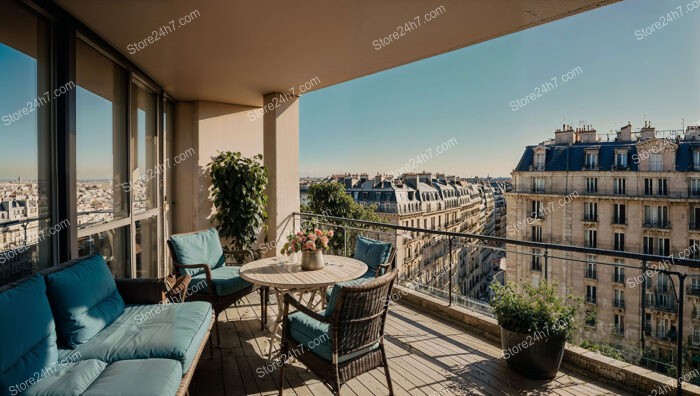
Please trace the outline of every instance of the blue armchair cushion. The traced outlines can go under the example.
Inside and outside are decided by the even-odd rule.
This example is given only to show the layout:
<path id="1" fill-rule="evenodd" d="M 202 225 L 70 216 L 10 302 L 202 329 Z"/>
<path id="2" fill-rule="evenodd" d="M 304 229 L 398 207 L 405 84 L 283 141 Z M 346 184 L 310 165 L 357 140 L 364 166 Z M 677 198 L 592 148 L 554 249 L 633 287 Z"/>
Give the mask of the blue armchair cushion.
<path id="1" fill-rule="evenodd" d="M 370 270 L 376 270 L 380 264 L 385 264 L 389 259 L 394 244 L 378 241 L 360 236 L 356 236 L 356 243 L 355 252 L 353 258 L 354 258 L 363 262 L 368 266 Z"/>
<path id="2" fill-rule="evenodd" d="M 176 394 L 183 374 L 181 365 L 178 361 L 165 359 L 149 359 L 145 360 L 124 360 L 110 364 L 82 395 L 87 396 L 102 396 L 106 395 L 115 396 L 172 396 Z"/>
<path id="3" fill-rule="evenodd" d="M 221 267 L 225 265 L 225 258 L 219 237 L 218 231 L 214 228 L 196 233 L 184 235 L 174 235 L 169 238 L 175 253 L 175 259 L 181 264 L 191 265 L 194 264 L 206 264 L 212 269 Z M 204 273 L 204 269 L 182 269 L 178 269 L 181 275 L 187 274 L 194 276 Z"/>
<path id="4" fill-rule="evenodd" d="M 64 361 L 47 370 L 50 374 L 43 378 L 38 382 L 21 395 L 23 396 L 77 396 L 82 395 L 107 367 L 107 363 L 93 359 L 87 359 L 74 362 Z"/>
<path id="5" fill-rule="evenodd" d="M 224 296 L 232 294 L 252 285 L 240 277 L 240 267 L 232 266 L 224 266 L 212 270 L 211 273 L 214 290 L 216 296 Z M 193 294 L 198 293 L 208 294 L 209 292 L 206 280 L 206 274 L 203 273 L 192 277 L 189 286 L 189 292 Z"/>
<path id="6" fill-rule="evenodd" d="M 57 332 L 60 340 L 68 346 L 73 348 L 88 341 L 94 336 L 109 325 L 123 313 L 125 305 L 122 298 L 117 290 L 116 284 L 108 267 L 102 256 L 94 255 L 67 268 L 50 274 L 46 276 L 48 294 L 56 323 Z"/>
<path id="7" fill-rule="evenodd" d="M 7 392 L 18 394 L 38 379 L 44 369 L 53 365 L 57 362 L 58 352 L 56 343 L 57 339 L 54 321 L 49 302 L 47 298 L 45 282 L 42 276 L 36 275 L 10 289 L 0 293 L 0 394 Z"/>
<path id="8" fill-rule="evenodd" d="M 186 372 L 190 369 L 199 348 L 209 331 L 213 316 L 211 304 L 207 302 L 195 301 L 180 303 L 141 305 L 131 305 L 126 307 L 122 315 L 109 326 L 87 342 L 74 349 L 74 353 L 80 353 L 83 359 L 97 359 L 110 363 L 122 360 L 159 358 L 175 360 L 181 364 L 181 371 Z"/>
<path id="9" fill-rule="evenodd" d="M 333 296 L 333 292 L 335 289 L 335 284 L 334 287 L 328 288 L 326 291 L 326 297 L 327 307 L 325 315 L 328 316 L 331 314 L 334 308 L 329 309 L 332 302 L 333 308 L 336 304 L 336 301 L 339 294 L 339 290 L 337 291 L 335 296 Z M 356 285 L 363 284 L 372 280 L 375 279 L 375 271 L 370 269 L 364 274 L 361 277 L 349 282 L 354 282 L 352 283 L 345 282 L 344 284 Z"/>
<path id="10" fill-rule="evenodd" d="M 335 284 L 332 288 L 329 295 L 327 291 L 327 306 L 324 315 L 326 316 L 330 316 L 334 310 L 337 304 L 337 300 L 340 294 L 341 288 L 348 286 L 356 286 L 361 285 L 368 282 L 372 280 L 374 275 L 372 275 L 372 278 L 367 278 L 367 272 L 364 276 L 350 281 L 342 282 Z"/>
<path id="11" fill-rule="evenodd" d="M 332 342 L 330 336 L 330 325 L 319 321 L 310 317 L 302 312 L 294 312 L 288 316 L 290 337 L 312 353 L 328 361 L 332 361 Z M 380 345 L 377 343 L 369 347 L 346 355 L 338 357 L 338 362 L 341 363 L 366 353 L 376 348 Z"/>

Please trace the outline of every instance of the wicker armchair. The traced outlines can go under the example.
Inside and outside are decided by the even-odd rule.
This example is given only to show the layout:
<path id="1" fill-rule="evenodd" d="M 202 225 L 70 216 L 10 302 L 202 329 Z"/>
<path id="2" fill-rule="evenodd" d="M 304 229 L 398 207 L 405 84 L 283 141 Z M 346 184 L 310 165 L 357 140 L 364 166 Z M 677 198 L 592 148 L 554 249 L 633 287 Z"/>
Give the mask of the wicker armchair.
<path id="1" fill-rule="evenodd" d="M 221 346 L 221 341 L 218 320 L 218 316 L 230 306 L 253 291 L 254 285 L 244 281 L 242 285 L 229 293 L 222 293 L 215 283 L 222 280 L 217 278 L 212 274 L 219 269 L 213 267 L 213 263 L 189 264 L 182 264 L 176 252 L 177 250 L 174 244 L 173 238 L 191 236 L 209 231 L 207 229 L 194 232 L 177 234 L 172 235 L 167 241 L 169 250 L 175 267 L 178 273 L 182 273 L 188 270 L 203 270 L 206 283 L 206 290 L 202 291 L 201 281 L 193 277 L 189 284 L 189 289 L 187 293 L 187 299 L 191 301 L 206 301 L 212 304 L 216 319 L 214 325 L 216 332 L 218 345 Z M 251 261 L 254 260 L 254 255 L 250 250 L 240 251 L 249 255 Z M 224 255 L 225 266 L 231 266 L 235 264 L 226 260 Z M 221 253 L 223 257 L 223 249 Z"/>
<path id="2" fill-rule="evenodd" d="M 283 312 L 284 316 L 281 349 L 282 364 L 280 368 L 279 395 L 283 394 L 285 362 L 288 357 L 294 357 L 303 363 L 327 385 L 335 395 L 339 395 L 341 386 L 353 378 L 378 367 L 384 367 L 389 393 L 393 396 L 393 389 L 384 346 L 384 329 L 391 291 L 397 272 L 392 270 L 388 274 L 358 285 L 337 285 L 327 310 L 323 313 L 314 312 L 303 305 L 290 294 L 285 294 Z M 301 325 L 310 326 L 311 334 L 316 336 L 314 340 L 300 339 L 300 333 L 294 326 Z M 290 314 L 290 305 L 298 311 Z"/>

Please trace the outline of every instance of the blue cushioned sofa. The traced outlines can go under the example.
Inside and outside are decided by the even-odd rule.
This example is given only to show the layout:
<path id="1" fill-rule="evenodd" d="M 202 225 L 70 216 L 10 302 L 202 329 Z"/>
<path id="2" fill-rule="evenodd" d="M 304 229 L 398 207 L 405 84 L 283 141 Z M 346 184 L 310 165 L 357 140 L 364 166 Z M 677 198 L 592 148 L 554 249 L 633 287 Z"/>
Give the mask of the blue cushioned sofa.
<path id="1" fill-rule="evenodd" d="M 156 279 L 115 280 L 102 256 L 96 255 L 69 262 L 0 288 L 0 395 L 144 395 L 185 395 L 201 353 L 207 342 L 214 318 L 211 305 L 206 302 L 189 302 L 174 304 L 163 304 L 162 284 Z"/>

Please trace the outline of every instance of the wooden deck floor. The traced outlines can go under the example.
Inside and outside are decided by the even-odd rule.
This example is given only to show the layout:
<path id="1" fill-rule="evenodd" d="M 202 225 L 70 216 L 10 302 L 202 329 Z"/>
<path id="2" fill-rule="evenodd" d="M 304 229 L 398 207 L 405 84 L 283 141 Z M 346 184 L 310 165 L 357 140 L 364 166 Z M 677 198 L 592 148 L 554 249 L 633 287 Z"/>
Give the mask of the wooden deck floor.
<path id="1" fill-rule="evenodd" d="M 576 373 L 562 371 L 553 381 L 547 382 L 527 380 L 509 370 L 501 358 L 500 348 L 487 339 L 468 333 L 461 327 L 432 316 L 415 308 L 394 303 L 390 308 L 386 331 L 386 344 L 394 388 L 396 395 L 419 395 L 432 396 L 455 395 L 620 395 L 628 393 Z M 268 333 L 260 329 L 259 295 L 254 292 L 241 304 L 221 315 L 221 328 L 223 348 L 214 350 L 214 359 L 210 358 L 207 347 L 198 365 L 190 390 L 191 396 L 210 395 L 277 395 L 278 369 L 269 366 L 265 356 L 268 343 Z M 296 362 L 286 370 L 285 395 L 311 396 L 332 394 L 314 374 L 304 369 L 300 363 Z M 382 369 L 376 369 L 351 381 L 341 389 L 341 395 L 388 395 Z M 271 303 L 270 314 L 277 312 L 273 299 Z"/>

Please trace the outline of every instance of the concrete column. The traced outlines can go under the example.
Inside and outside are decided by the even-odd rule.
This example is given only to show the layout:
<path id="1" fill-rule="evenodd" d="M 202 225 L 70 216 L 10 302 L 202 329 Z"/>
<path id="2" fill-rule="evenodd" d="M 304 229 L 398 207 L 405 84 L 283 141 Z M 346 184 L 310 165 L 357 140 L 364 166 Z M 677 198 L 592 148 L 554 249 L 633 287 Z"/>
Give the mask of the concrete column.
<path id="1" fill-rule="evenodd" d="M 292 213 L 300 210 L 299 176 L 299 105 L 298 98 L 289 94 L 272 93 L 264 96 L 263 116 L 264 142 L 264 163 L 268 170 L 269 181 L 268 186 L 268 229 L 267 234 L 268 242 L 276 241 L 278 246 L 285 240 L 287 234 L 293 231 L 294 223 Z M 267 256 L 281 255 L 278 248 L 268 252 Z"/>

